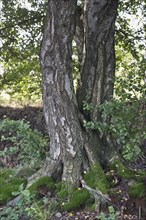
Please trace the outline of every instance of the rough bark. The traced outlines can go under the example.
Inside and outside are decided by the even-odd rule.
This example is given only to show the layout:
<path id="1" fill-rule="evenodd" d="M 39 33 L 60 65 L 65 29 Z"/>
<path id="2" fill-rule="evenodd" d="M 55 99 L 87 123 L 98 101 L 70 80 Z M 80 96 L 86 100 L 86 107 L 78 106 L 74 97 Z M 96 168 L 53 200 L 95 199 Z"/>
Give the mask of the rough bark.
<path id="1" fill-rule="evenodd" d="M 98 106 L 103 103 L 110 100 L 113 95 L 115 64 L 114 39 L 115 23 L 116 16 L 117 14 L 118 0 L 107 0 L 103 1 L 93 0 L 84 0 L 84 7 L 83 20 L 84 28 L 83 37 L 84 35 L 83 45 L 82 60 L 80 68 L 80 75 L 79 86 L 77 92 L 77 98 L 80 111 L 84 114 L 86 120 L 97 121 L 102 121 L 100 113 Z M 98 146 L 99 152 L 99 157 L 102 158 L 101 161 L 103 163 L 111 158 L 111 157 L 115 152 L 112 141 L 110 136 L 104 133 L 100 134 L 95 133 L 94 136 L 96 141 L 92 143 L 94 149 Z M 84 101 L 93 105 L 93 110 L 89 112 L 83 111 L 83 105 Z M 111 123 L 107 120 L 106 118 L 106 123 Z M 92 142 L 92 135 L 90 135 Z M 100 142 L 100 148 L 98 143 Z"/>
<path id="2" fill-rule="evenodd" d="M 60 1 L 48 0 L 48 10 L 45 23 L 43 39 L 41 47 L 41 62 L 43 77 L 43 89 L 44 113 L 50 139 L 50 152 L 49 156 L 51 161 L 52 166 L 47 165 L 47 161 L 36 177 L 43 174 L 53 175 L 54 169 L 57 173 L 57 166 L 63 167 L 62 180 L 66 181 L 68 187 L 79 185 L 80 177 L 84 169 L 88 169 L 92 165 L 98 162 L 102 151 L 102 144 L 98 135 L 93 132 L 86 131 L 82 124 L 82 118 L 84 121 L 83 110 L 83 101 L 88 97 L 91 102 L 96 106 L 109 99 L 112 94 L 113 85 L 111 81 L 114 74 L 114 25 L 117 7 L 117 0 L 108 1 L 88 0 L 84 0 L 84 24 L 80 19 L 79 15 L 76 20 L 77 11 L 77 0 L 64 0 Z M 72 53 L 72 43 L 74 35 L 76 40 L 78 48 L 80 72 L 81 76 L 81 82 L 77 94 L 78 99 L 74 93 L 73 82 Z M 96 108 L 90 115 L 90 119 L 99 119 Z M 79 41 L 79 36 L 84 25 L 84 30 L 81 36 L 81 41 Z M 75 33 L 76 22 L 76 21 L 79 28 Z"/>
<path id="3" fill-rule="evenodd" d="M 83 52 L 84 38 L 84 33 L 83 18 L 83 9 L 82 5 L 78 5 L 77 7 L 76 20 L 76 24 L 75 39 L 76 44 L 77 48 L 78 55 L 78 59 L 79 63 L 78 61 L 79 69 L 79 75 L 78 79 L 80 80 L 81 65 L 83 56 Z"/>
<path id="4" fill-rule="evenodd" d="M 102 103 L 108 100 L 112 97 L 113 93 L 113 80 L 115 69 L 114 39 L 115 21 L 117 12 L 118 0 L 105 0 L 101 1 L 97 0 L 84 0 L 84 39 L 83 54 L 81 74 L 81 86 L 78 90 L 78 102 L 80 110 L 83 111 L 83 101 L 86 101 L 92 103 L 94 107 L 92 112 L 90 114 L 90 119 L 96 121 L 100 119 L 99 113 L 97 107 Z"/>
<path id="5" fill-rule="evenodd" d="M 52 160 L 61 161 L 63 165 L 63 175 L 62 180 L 66 181 L 70 185 L 77 185 L 81 174 L 81 166 L 83 162 L 83 146 L 84 142 L 83 138 L 82 131 L 78 117 L 77 101 L 75 96 L 73 87 L 72 70 L 72 42 L 75 31 L 76 0 L 60 1 L 48 0 L 48 12 L 46 18 L 46 24 L 44 28 L 44 33 L 43 40 L 41 48 L 41 59 L 43 74 L 43 89 L 44 111 L 46 122 L 47 123 L 50 140 L 50 157 Z"/>

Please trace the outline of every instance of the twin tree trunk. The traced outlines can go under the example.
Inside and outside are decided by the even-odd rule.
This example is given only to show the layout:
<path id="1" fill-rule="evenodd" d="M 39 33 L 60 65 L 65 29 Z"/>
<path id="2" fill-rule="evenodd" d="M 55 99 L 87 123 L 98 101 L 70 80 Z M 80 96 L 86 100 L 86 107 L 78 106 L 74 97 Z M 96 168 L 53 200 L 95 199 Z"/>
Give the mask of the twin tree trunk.
<path id="1" fill-rule="evenodd" d="M 50 170 L 50 175 L 58 170 L 62 170 L 62 180 L 66 182 L 68 186 L 77 186 L 79 182 L 82 172 L 97 163 L 105 161 L 111 150 L 104 135 L 102 136 L 95 132 L 86 130 L 83 125 L 83 120 L 101 120 L 98 110 L 98 106 L 112 97 L 113 93 L 113 80 L 115 68 L 114 39 L 115 21 L 117 12 L 118 0 L 84 0 L 82 4 L 78 5 L 76 0 L 48 0 L 48 9 L 45 22 L 43 39 L 41 47 L 41 61 L 43 76 L 43 89 L 44 111 L 47 126 L 50 139 L 50 151 L 48 163 Z M 72 50 L 73 39 L 76 43 L 78 54 L 79 67 L 77 92 L 75 93 L 73 82 L 73 65 L 72 60 L 73 48 Z M 83 102 L 86 101 L 92 103 L 94 107 L 90 113 L 86 114 L 83 109 Z"/>

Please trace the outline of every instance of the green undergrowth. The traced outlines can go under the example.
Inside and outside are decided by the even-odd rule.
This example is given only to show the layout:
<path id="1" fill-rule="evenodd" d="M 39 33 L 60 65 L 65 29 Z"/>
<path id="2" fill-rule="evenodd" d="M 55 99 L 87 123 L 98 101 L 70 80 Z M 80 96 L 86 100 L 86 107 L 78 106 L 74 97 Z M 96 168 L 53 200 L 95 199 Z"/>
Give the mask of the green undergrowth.
<path id="1" fill-rule="evenodd" d="M 105 194 L 107 193 L 109 188 L 109 184 L 106 176 L 103 170 L 99 164 L 97 164 L 91 168 L 89 172 L 84 175 L 84 178 L 86 182 L 91 188 L 96 189 L 100 191 Z"/>
<path id="2" fill-rule="evenodd" d="M 56 184 L 56 190 L 55 191 L 59 199 L 63 201 L 63 200 L 67 199 L 68 195 L 67 187 L 65 183 L 66 182 L 60 182 Z"/>
<path id="3" fill-rule="evenodd" d="M 146 187 L 144 183 L 145 175 L 146 177 L 146 172 L 144 171 L 131 170 L 126 167 L 120 160 L 115 160 L 111 166 L 111 169 L 113 169 L 117 176 L 123 179 L 127 179 L 128 181 L 133 180 L 135 181 L 134 185 L 130 186 L 128 186 L 128 189 L 129 195 L 135 198 L 144 198 L 146 195 Z M 112 193 L 112 190 L 111 191 Z"/>
<path id="4" fill-rule="evenodd" d="M 64 210 L 65 211 L 69 211 L 77 209 L 82 206 L 85 205 L 90 198 L 90 194 L 89 194 L 88 190 L 80 188 L 74 190 L 70 196 L 68 194 L 67 187 L 65 183 L 63 182 L 55 183 L 53 179 L 51 177 L 45 176 L 43 177 L 42 177 L 30 186 L 28 189 L 31 193 L 35 193 L 37 195 L 40 186 L 47 186 L 49 191 L 54 192 L 55 195 L 57 196 L 59 204 L 60 204 L 60 208 Z M 68 199 L 69 196 L 69 201 Z"/>
<path id="5" fill-rule="evenodd" d="M 126 179 L 130 179 L 139 180 L 137 181 L 143 180 L 146 175 L 146 172 L 144 171 L 134 171 L 133 169 L 133 171 L 129 169 L 119 160 L 115 160 L 113 164 L 112 163 L 111 168 L 115 170 L 116 174 L 121 177 Z"/>
<path id="6" fill-rule="evenodd" d="M 129 188 L 129 192 L 130 196 L 134 197 L 135 198 L 145 198 L 146 196 L 146 185 L 142 182 L 138 183 L 136 183 L 132 186 Z"/>
<path id="7" fill-rule="evenodd" d="M 30 123 L 24 120 L 12 120 L 8 118 L 4 118 L 3 120 L 0 120 L 0 130 L 1 134 L 0 141 L 6 143 L 7 143 L 8 147 L 7 146 L 4 150 L 0 151 L 0 155 L 4 158 L 11 157 L 15 157 L 16 163 L 20 166 L 29 165 L 33 166 L 44 159 L 46 156 L 46 149 L 47 149 L 49 145 L 49 141 L 47 137 L 45 136 L 40 132 L 35 129 L 33 130 L 30 125 Z"/>
<path id="8" fill-rule="evenodd" d="M 23 183 L 24 188 L 21 193 L 25 195 L 29 193 L 29 197 L 34 199 L 37 203 L 36 203 L 38 208 L 39 201 L 43 198 L 39 196 L 40 190 L 47 188 L 47 192 L 50 192 L 51 197 L 49 197 L 50 203 L 47 199 L 47 204 L 49 204 L 52 210 L 52 202 L 53 202 L 52 198 L 58 199 L 53 201 L 57 202 L 56 203 L 57 210 L 70 211 L 75 210 L 92 205 L 93 205 L 94 201 L 93 197 L 87 189 L 82 188 L 78 188 L 74 189 L 72 193 L 68 195 L 67 186 L 64 182 L 55 182 L 53 178 L 46 176 L 40 178 L 30 186 L 26 190 L 25 188 L 27 181 L 21 177 L 16 175 L 16 171 L 11 169 L 0 170 L 0 205 L 2 205 L 14 197 L 16 191 L 19 196 L 19 188 Z M 98 190 L 105 194 L 109 193 L 110 186 L 106 175 L 100 165 L 96 164 L 95 166 L 91 167 L 90 171 L 84 174 L 84 179 L 87 185 L 93 189 Z M 142 198 L 146 195 L 146 191 L 144 183 L 140 181 L 135 172 L 128 170 L 120 161 L 115 161 L 113 169 L 114 168 L 116 173 L 123 178 L 131 179 L 135 180 L 135 184 L 133 186 L 129 186 L 129 193 L 132 197 L 137 198 Z M 43 195 L 44 199 L 48 193 Z M 138 179 L 134 179 L 135 176 Z M 27 200 L 26 202 L 26 208 L 27 206 Z"/>
<path id="9" fill-rule="evenodd" d="M 26 185 L 27 184 L 27 180 L 23 178 L 19 177 L 16 177 L 14 171 L 10 169 L 5 169 L 0 171 L 0 205 L 4 204 L 15 196 L 12 195 L 12 193 L 18 190 L 20 185 L 22 184 Z"/>

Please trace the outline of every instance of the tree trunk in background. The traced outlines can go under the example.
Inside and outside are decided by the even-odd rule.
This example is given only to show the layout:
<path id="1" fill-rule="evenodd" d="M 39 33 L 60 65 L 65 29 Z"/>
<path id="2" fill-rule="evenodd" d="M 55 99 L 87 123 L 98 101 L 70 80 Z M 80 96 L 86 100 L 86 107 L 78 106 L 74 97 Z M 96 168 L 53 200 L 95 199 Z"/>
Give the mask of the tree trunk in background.
<path id="1" fill-rule="evenodd" d="M 110 99 L 113 95 L 113 80 L 115 69 L 115 61 L 114 42 L 115 22 L 117 11 L 118 1 L 114 0 L 105 0 L 101 1 L 93 0 L 85 0 L 84 9 L 84 21 L 83 19 L 84 27 L 84 40 L 83 53 L 81 75 L 81 85 L 78 89 L 78 102 L 80 110 L 83 111 L 83 101 L 87 101 L 93 104 L 94 108 L 90 115 L 90 119 L 95 120 L 99 120 L 99 114 L 97 111 L 99 105 Z"/>
<path id="2" fill-rule="evenodd" d="M 84 0 L 84 16 L 83 25 L 78 25 L 84 30 L 78 50 L 79 54 L 81 83 L 77 92 L 77 99 L 73 87 L 72 47 L 73 38 L 75 35 L 79 39 L 80 28 L 75 34 L 76 25 L 77 5 L 77 0 L 62 0 L 60 1 L 48 0 L 48 10 L 45 23 L 43 39 L 41 47 L 41 61 L 43 76 L 43 90 L 44 112 L 50 139 L 50 156 L 51 160 L 58 163 L 63 167 L 62 180 L 66 181 L 68 186 L 77 186 L 81 175 L 84 169 L 88 169 L 92 165 L 99 162 L 99 155 L 101 158 L 102 146 L 102 142 L 98 136 L 98 134 L 86 131 L 82 123 L 82 118 L 86 119 L 83 109 L 83 101 L 89 100 L 96 107 L 113 96 L 113 84 L 112 80 L 114 75 L 115 66 L 114 51 L 114 26 L 118 4 L 116 0 L 105 0 L 101 1 L 93 0 Z M 96 108 L 89 115 L 91 120 L 99 120 L 99 114 Z M 82 55 L 81 53 L 82 47 L 83 48 Z"/>

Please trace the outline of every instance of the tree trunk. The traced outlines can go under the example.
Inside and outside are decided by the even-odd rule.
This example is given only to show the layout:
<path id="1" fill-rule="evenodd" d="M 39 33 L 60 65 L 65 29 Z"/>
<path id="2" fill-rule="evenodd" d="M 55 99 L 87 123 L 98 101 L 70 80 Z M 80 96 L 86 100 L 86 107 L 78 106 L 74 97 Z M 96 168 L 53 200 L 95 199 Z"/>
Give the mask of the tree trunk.
<path id="1" fill-rule="evenodd" d="M 81 37 L 79 52 L 81 54 L 81 48 L 83 47 L 82 57 L 80 54 L 79 61 L 81 79 L 81 84 L 78 89 L 77 98 L 74 91 L 73 82 L 72 51 L 72 43 L 76 28 L 77 2 L 76 0 L 62 0 L 60 1 L 48 0 L 48 11 L 46 17 L 43 39 L 41 47 L 41 61 L 43 76 L 43 89 L 44 111 L 47 126 L 50 139 L 50 152 L 49 156 L 52 163 L 57 164 L 57 166 L 52 166 L 52 173 L 56 171 L 58 166 L 61 166 L 62 170 L 62 180 L 66 181 L 68 187 L 73 186 L 78 186 L 81 175 L 84 169 L 88 169 L 92 165 L 98 162 L 101 155 L 103 145 L 99 137 L 99 135 L 85 130 L 82 123 L 86 116 L 83 111 L 83 101 L 87 100 L 93 103 L 95 107 L 107 100 L 109 100 L 113 92 L 113 85 L 112 81 L 114 73 L 115 60 L 114 59 L 114 26 L 117 10 L 117 0 L 105 0 L 101 1 L 93 0 L 85 0 L 84 3 L 84 22 L 83 20 L 84 30 L 83 37 Z M 99 120 L 97 108 L 95 108 L 89 115 L 91 120 Z"/>
<path id="2" fill-rule="evenodd" d="M 78 102 L 80 111 L 83 111 L 83 100 L 93 104 L 94 107 L 92 112 L 90 112 L 90 119 L 95 120 L 99 120 L 98 106 L 108 100 L 113 96 L 113 80 L 115 69 L 115 64 L 114 41 L 115 21 L 117 12 L 118 0 L 105 0 L 101 1 L 93 0 L 85 0 L 84 9 L 84 40 L 83 53 L 81 75 L 81 85 L 78 89 Z"/>
<path id="3" fill-rule="evenodd" d="M 115 37 L 114 39 L 115 27 L 115 23 L 117 12 L 118 0 L 101 1 L 91 0 L 92 1 L 86 0 L 84 2 L 83 24 L 84 30 L 83 53 L 80 71 L 80 77 L 79 86 L 77 92 L 77 99 L 80 112 L 82 112 L 87 120 L 96 121 L 102 121 L 100 113 L 98 107 L 103 103 L 110 100 L 113 96 L 114 79 L 115 67 L 115 52 L 114 45 Z M 95 140 L 92 144 L 94 148 L 97 147 L 97 139 L 99 140 L 98 136 L 100 137 L 99 158 L 101 158 L 101 162 L 103 163 L 112 157 L 110 156 L 113 155 L 115 150 L 112 142 L 110 137 L 106 134 L 100 134 L 94 133 Z M 93 108 L 90 112 L 86 112 L 83 108 L 84 102 L 91 103 Z M 91 142 L 93 138 L 91 134 Z M 110 123 L 108 120 L 106 123 Z"/>

